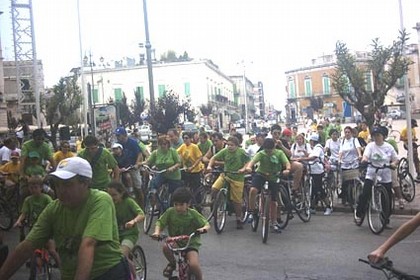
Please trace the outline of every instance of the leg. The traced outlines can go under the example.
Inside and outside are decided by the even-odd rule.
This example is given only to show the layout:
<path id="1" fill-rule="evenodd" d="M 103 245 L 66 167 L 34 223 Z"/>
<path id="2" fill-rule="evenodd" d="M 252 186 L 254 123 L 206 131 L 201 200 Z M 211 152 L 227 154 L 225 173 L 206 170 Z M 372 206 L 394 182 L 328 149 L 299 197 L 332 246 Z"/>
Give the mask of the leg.
<path id="1" fill-rule="evenodd" d="M 129 257 L 130 252 L 134 246 L 134 245 L 131 240 L 125 239 L 121 241 L 121 249 L 124 256 L 127 259 L 129 268 L 132 275 L 135 275 L 135 267 L 132 261 Z"/>
<path id="2" fill-rule="evenodd" d="M 61 267 L 61 260 L 59 255 L 57 251 L 56 250 L 56 246 L 54 240 L 51 239 L 47 242 L 46 247 L 49 253 L 53 258 L 55 261 L 57 266 L 60 267 Z"/>
<path id="3" fill-rule="evenodd" d="M 241 229 L 243 228 L 242 221 L 242 201 L 243 195 L 244 181 L 237 181 L 229 180 L 230 188 L 230 196 L 231 200 L 233 203 L 236 216 L 237 224 L 237 229 Z"/>
<path id="4" fill-rule="evenodd" d="M 420 163 L 419 156 L 417 148 L 417 145 L 413 145 L 413 158 L 415 169 L 417 174 L 417 178 L 415 179 L 419 179 L 420 177 Z"/>
<path id="5" fill-rule="evenodd" d="M 300 189 L 300 184 L 302 180 L 303 173 L 304 167 L 302 163 L 296 161 L 292 161 L 291 164 L 291 172 L 293 175 L 293 186 L 292 190 L 297 191 L 301 190 Z"/>
<path id="6" fill-rule="evenodd" d="M 257 173 L 255 173 L 252 177 L 252 187 L 250 188 L 249 195 L 249 208 L 252 213 L 254 209 L 255 210 L 259 210 L 257 209 L 255 209 L 256 197 L 257 193 L 261 190 L 262 187 L 265 183 L 265 178 Z"/>
<path id="7" fill-rule="evenodd" d="M 199 260 L 199 255 L 197 251 L 193 250 L 192 250 L 187 253 L 186 257 L 189 263 L 190 272 L 194 275 L 197 280 L 202 280 L 202 273 Z"/>
<path id="8" fill-rule="evenodd" d="M 132 192 L 133 188 L 133 181 L 131 176 L 130 173 L 126 172 L 122 174 L 122 178 L 124 183 L 125 183 L 126 189 L 130 192 Z"/>
<path id="9" fill-rule="evenodd" d="M 167 246 L 165 243 L 163 246 L 163 253 L 165 257 L 168 261 L 169 262 L 167 266 L 165 268 L 163 272 L 163 275 L 168 278 L 171 276 L 172 276 L 172 272 L 176 269 L 176 261 L 174 256 L 172 252 Z"/>
<path id="10" fill-rule="evenodd" d="M 356 213 L 356 216 L 359 217 L 359 218 L 364 216 L 365 214 L 367 204 L 371 196 L 371 191 L 373 183 L 373 181 L 368 179 L 366 179 L 364 184 L 362 194 L 359 196 L 358 201 Z"/>

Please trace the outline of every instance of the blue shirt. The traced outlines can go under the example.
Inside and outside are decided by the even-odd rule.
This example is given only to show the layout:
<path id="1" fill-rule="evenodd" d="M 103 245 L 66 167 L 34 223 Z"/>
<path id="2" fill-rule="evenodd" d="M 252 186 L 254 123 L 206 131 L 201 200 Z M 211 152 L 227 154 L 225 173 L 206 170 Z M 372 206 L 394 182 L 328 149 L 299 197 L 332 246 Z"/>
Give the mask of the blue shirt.
<path id="1" fill-rule="evenodd" d="M 141 154 L 141 149 L 138 144 L 138 142 L 134 139 L 129 137 L 125 143 L 119 142 L 123 147 L 123 154 L 125 154 L 127 156 L 127 160 L 129 165 L 134 165 L 137 163 L 137 159 L 140 152 Z"/>

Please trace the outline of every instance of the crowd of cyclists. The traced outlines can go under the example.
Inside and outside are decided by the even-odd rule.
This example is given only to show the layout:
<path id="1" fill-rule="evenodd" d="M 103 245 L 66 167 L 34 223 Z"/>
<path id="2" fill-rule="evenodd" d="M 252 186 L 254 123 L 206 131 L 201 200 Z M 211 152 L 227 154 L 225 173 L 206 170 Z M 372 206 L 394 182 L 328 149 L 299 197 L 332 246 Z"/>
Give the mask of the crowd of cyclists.
<path id="1" fill-rule="evenodd" d="M 388 128 L 376 125 L 370 132 L 366 122 L 362 122 L 356 127 L 345 126 L 343 130 L 341 123 L 331 123 L 327 119 L 318 122 L 310 121 L 303 132 L 294 126 L 283 128 L 275 124 L 266 133 L 262 132 L 252 135 L 244 142 L 241 134 L 232 129 L 227 137 L 217 131 L 210 135 L 204 131 L 184 132 L 178 128 L 170 129 L 166 134 L 158 136 L 156 149 L 152 151 L 121 127 L 114 130 L 115 142 L 107 148 L 93 135 L 86 136 L 76 150 L 72 151 L 69 141 L 61 141 L 58 150 L 54 152 L 52 146 L 45 141 L 47 135 L 43 129 L 34 130 L 31 139 L 20 144 L 15 137 L 6 138 L 0 151 L 2 187 L 10 191 L 20 189 L 22 201 L 20 212 L 14 227 L 29 226 L 33 229 L 9 257 L 0 270 L 0 279 L 8 279 L 30 256 L 36 247 L 46 247 L 60 268 L 63 279 L 112 279 L 133 279 L 134 268 L 127 255 L 139 239 L 139 231 L 137 225 L 144 220 L 144 188 L 158 189 L 164 184 L 169 185 L 169 192 L 173 193 L 172 206 L 157 221 L 153 237 L 158 239 L 164 228 L 168 229 L 170 235 L 190 234 L 195 231 L 207 231 L 211 226 L 200 212 L 190 208 L 191 195 L 198 186 L 203 183 L 203 176 L 215 169 L 222 169 L 223 173 L 211 184 L 211 198 L 215 198 L 219 190 L 227 183 L 230 188 L 230 197 L 236 217 L 236 229 L 244 229 L 243 209 L 244 177 L 246 173 L 253 174 L 249 191 L 248 212 L 256 215 L 255 203 L 256 195 L 267 181 L 271 194 L 270 228 L 274 232 L 281 232 L 277 215 L 279 186 L 277 182 L 279 177 L 290 177 L 292 181 L 291 195 L 298 195 L 302 190 L 303 178 L 307 173 L 312 179 L 312 213 L 316 213 L 318 203 L 324 206 L 323 214 L 328 217 L 334 210 L 322 182 L 330 170 L 342 169 L 342 182 L 339 197 L 343 205 L 349 205 L 348 189 L 352 180 L 361 177 L 359 167 L 371 163 L 367 168 L 363 191 L 358 200 L 355 222 L 365 216 L 366 202 L 369 197 L 374 167 L 389 164 L 395 168 L 398 162 L 396 142 L 388 139 Z M 198 235 L 186 255 L 197 279 L 203 279 L 198 258 L 200 242 Z M 385 186 L 391 198 L 391 189 L 397 186 L 395 171 L 384 168 L 381 172 L 381 183 Z M 170 278 L 175 268 L 174 257 L 165 247 L 162 252 L 169 261 L 162 274 Z M 150 177 L 140 169 L 144 165 L 167 171 Z M 400 209 L 405 206 L 397 188 L 396 193 Z M 373 254 L 375 259 L 384 254 L 382 250 Z"/>

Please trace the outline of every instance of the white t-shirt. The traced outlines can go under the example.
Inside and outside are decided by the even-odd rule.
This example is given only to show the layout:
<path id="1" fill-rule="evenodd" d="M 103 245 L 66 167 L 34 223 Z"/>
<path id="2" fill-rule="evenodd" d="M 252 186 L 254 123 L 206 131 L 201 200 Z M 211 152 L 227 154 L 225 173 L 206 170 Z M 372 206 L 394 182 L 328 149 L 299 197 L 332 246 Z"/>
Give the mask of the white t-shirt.
<path id="1" fill-rule="evenodd" d="M 251 159 L 258 151 L 258 150 L 262 147 L 257 144 L 253 144 L 247 147 L 246 152 Z"/>
<path id="2" fill-rule="evenodd" d="M 291 147 L 291 158 L 299 158 L 306 157 L 305 152 L 310 153 L 312 149 L 308 143 L 305 143 L 301 145 L 298 145 L 298 143 L 294 143 Z"/>
<path id="3" fill-rule="evenodd" d="M 310 174 L 322 174 L 324 171 L 324 167 L 322 163 L 324 159 L 324 150 L 321 144 L 316 144 L 312 149 L 309 155 L 309 157 L 316 157 L 316 159 L 312 161 L 309 162 L 310 166 Z"/>
<path id="4" fill-rule="evenodd" d="M 361 147 L 361 146 L 358 140 L 352 137 L 349 139 L 344 138 L 342 141 L 339 152 L 342 153 L 341 167 L 344 169 L 354 169 L 358 168 L 359 165 L 357 148 Z"/>
<path id="5" fill-rule="evenodd" d="M 385 142 L 379 147 L 375 142 L 370 142 L 366 147 L 363 155 L 368 158 L 369 162 L 371 162 L 373 166 L 369 165 L 367 169 L 366 178 L 372 180 L 375 178 L 376 170 L 374 166 L 378 167 L 382 167 L 384 164 L 389 165 L 393 161 L 397 160 L 397 155 L 394 148 L 389 143 Z M 392 170 L 388 168 L 378 170 L 377 176 L 378 174 L 381 180 L 378 182 L 384 183 L 388 183 L 392 182 L 391 175 Z"/>
<path id="6" fill-rule="evenodd" d="M 329 149 L 331 153 L 330 160 L 334 161 L 338 161 L 339 156 L 340 146 L 341 144 L 340 139 L 338 139 L 335 141 L 334 142 L 331 138 L 326 141 L 325 148 L 327 148 Z"/>
<path id="7" fill-rule="evenodd" d="M 0 158 L 2 162 L 7 161 L 7 162 L 10 161 L 10 158 L 12 151 L 17 151 L 21 156 L 21 149 L 17 148 L 14 149 L 16 150 L 11 150 L 5 146 L 3 146 L 0 150 Z"/>

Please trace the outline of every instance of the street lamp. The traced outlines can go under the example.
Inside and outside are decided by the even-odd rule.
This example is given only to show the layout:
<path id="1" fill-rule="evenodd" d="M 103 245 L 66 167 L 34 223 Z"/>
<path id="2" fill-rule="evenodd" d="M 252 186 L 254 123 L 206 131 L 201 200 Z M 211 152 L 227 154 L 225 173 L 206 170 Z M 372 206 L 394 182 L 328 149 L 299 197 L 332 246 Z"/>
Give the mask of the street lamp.
<path id="1" fill-rule="evenodd" d="M 83 59 L 84 64 L 85 66 L 89 62 L 91 73 L 91 84 L 87 83 L 88 91 L 88 104 L 90 112 L 91 125 L 92 135 L 95 136 L 96 132 L 95 118 L 94 113 L 94 107 L 95 105 L 93 97 L 94 91 L 94 83 L 93 70 L 92 55 L 90 51 L 89 56 L 89 57 L 85 55 Z"/>

